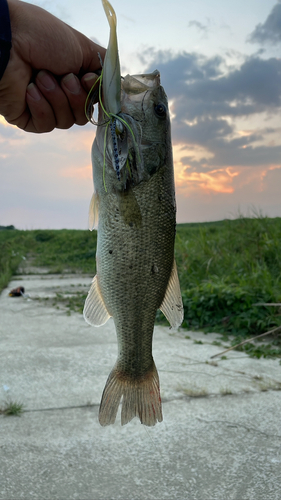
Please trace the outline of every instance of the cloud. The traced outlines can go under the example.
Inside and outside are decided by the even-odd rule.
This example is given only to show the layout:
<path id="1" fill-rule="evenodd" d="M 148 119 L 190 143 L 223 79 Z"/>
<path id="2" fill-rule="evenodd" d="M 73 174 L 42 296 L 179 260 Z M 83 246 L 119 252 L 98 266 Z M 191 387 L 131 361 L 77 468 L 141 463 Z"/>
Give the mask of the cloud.
<path id="1" fill-rule="evenodd" d="M 173 145 L 181 144 L 187 146 L 189 150 L 188 155 L 182 155 L 180 161 L 194 172 L 201 173 L 224 167 L 236 166 L 281 165 L 281 141 L 273 144 L 268 138 L 270 133 L 280 138 L 280 131 L 269 123 L 266 127 L 255 129 L 259 120 L 260 124 L 271 117 L 279 115 L 281 110 L 281 60 L 276 58 L 265 59 L 255 56 L 245 58 L 241 65 L 235 68 L 229 68 L 223 58 L 218 56 L 210 58 L 194 53 L 170 54 L 161 51 L 153 55 L 161 75 L 161 79 L 171 102 Z M 256 125 L 250 125 L 247 133 L 240 129 L 242 120 L 254 120 Z M 204 147 L 208 154 L 199 158 L 195 150 Z M 156 67 L 155 62 L 150 64 L 149 72 Z"/>
<path id="2" fill-rule="evenodd" d="M 195 28 L 202 34 L 203 38 L 206 38 L 210 30 L 210 22 L 208 19 L 208 25 L 204 25 L 204 24 L 196 20 L 190 20 L 187 26 L 189 28 Z"/>
<path id="3" fill-rule="evenodd" d="M 184 156 L 180 159 L 183 165 L 188 165 L 198 172 L 204 171 L 218 167 L 234 166 L 251 167 L 267 165 L 273 166 L 273 165 L 277 166 L 281 165 L 281 146 L 270 147 L 262 146 L 257 147 L 249 146 L 242 147 L 236 145 L 240 141 L 235 140 L 231 141 L 216 141 L 212 148 L 209 149 L 213 152 L 213 157 L 208 159 L 203 158 L 199 161 L 191 156 Z"/>
<path id="4" fill-rule="evenodd" d="M 221 182 L 223 189 L 217 189 L 220 184 L 215 182 L 219 173 L 215 172 L 209 172 L 209 176 L 214 178 L 202 188 L 202 182 L 201 178 L 196 186 L 195 180 L 191 181 L 188 173 L 182 180 L 182 186 L 177 185 L 177 216 L 178 222 L 202 222 L 208 220 L 220 220 L 224 218 L 236 218 L 242 213 L 248 217 L 253 215 L 253 208 L 257 212 L 261 211 L 263 215 L 271 217 L 280 217 L 280 198 L 281 168 L 272 169 L 268 169 L 260 167 L 250 167 L 246 169 L 239 168 L 229 172 L 239 174 L 231 178 L 226 175 L 217 180 Z"/>
<path id="5" fill-rule="evenodd" d="M 229 66 L 225 57 L 219 56 L 208 57 L 198 53 L 149 50 L 142 54 L 143 64 L 149 62 L 148 72 L 158 69 L 161 74 L 161 80 L 169 98 L 172 117 L 172 133 L 174 152 L 179 221 L 218 219 L 229 215 L 230 210 L 236 213 L 239 203 L 243 209 L 249 202 L 258 205 L 266 201 L 266 212 L 271 215 L 280 215 L 281 141 L 280 117 L 281 105 L 281 59 L 254 54 L 250 57 L 235 57 L 236 66 Z M 0 202 L 1 224 L 14 224 L 18 227 L 27 227 L 30 219 L 35 226 L 46 227 L 44 220 L 49 220 L 47 227 L 85 227 L 87 216 L 88 201 L 92 193 L 90 150 L 95 133 L 95 126 L 75 127 L 67 131 L 57 131 L 40 136 L 28 135 L 0 121 L 1 170 L 0 175 Z M 64 212 L 68 215 L 59 217 L 54 214 Z"/>
<path id="6" fill-rule="evenodd" d="M 177 182 L 177 187 L 188 186 L 189 192 L 193 191 L 197 191 L 221 193 L 234 193 L 233 178 L 239 175 L 239 172 L 233 170 L 228 168 L 229 169 L 217 169 L 207 172 L 190 172 L 188 168 L 184 171 L 184 175 L 181 181 Z"/>
<path id="7" fill-rule="evenodd" d="M 3 116 L 0 115 L 0 143 L 4 140 L 22 139 L 23 135 L 19 129 L 7 123 Z"/>
<path id="8" fill-rule="evenodd" d="M 204 25 L 200 22 L 196 20 L 192 20 L 188 23 L 188 27 L 192 27 L 195 26 L 198 30 L 202 31 L 206 31 L 207 27 L 208 26 Z"/>
<path id="9" fill-rule="evenodd" d="M 244 118 L 263 113 L 273 114 L 280 113 L 281 101 L 281 60 L 274 58 L 265 60 L 255 56 L 247 59 L 237 68 L 228 68 L 223 58 L 219 56 L 207 58 L 199 54 L 185 52 L 174 55 L 168 52 L 161 51 L 154 54 L 153 61 L 147 71 L 152 71 L 156 67 L 160 72 L 163 85 L 172 104 L 171 109 L 175 118 L 173 122 L 173 138 L 175 142 L 187 140 L 201 143 L 215 136 L 230 136 L 234 131 L 233 125 L 229 125 L 229 120 L 235 121 L 236 118 Z M 193 125 L 188 125 L 187 121 Z"/>
<path id="10" fill-rule="evenodd" d="M 184 52 L 176 54 L 161 51 L 152 53 L 148 72 L 156 68 L 160 71 L 162 83 L 168 95 L 172 118 L 172 134 L 177 195 L 178 221 L 187 221 L 218 219 L 230 216 L 230 212 L 237 215 L 239 207 L 246 212 L 249 205 L 262 206 L 267 214 L 271 216 L 280 215 L 280 197 L 281 167 L 281 144 L 280 123 L 281 101 L 281 60 L 273 57 L 267 59 L 260 54 L 255 54 L 250 57 L 236 58 L 236 66 L 229 66 L 224 58 L 220 56 L 206 57 L 201 54 Z M 273 190 L 274 182 L 279 186 Z"/>
<path id="11" fill-rule="evenodd" d="M 253 57 L 246 60 L 239 68 L 231 70 L 223 70 L 225 63 L 221 57 L 215 57 L 207 59 L 195 54 L 189 54 L 183 53 L 169 61 L 158 64 L 158 68 L 170 99 L 176 99 L 178 106 L 176 113 L 179 119 L 184 117 L 188 120 L 193 120 L 199 116 L 209 116 L 213 117 L 224 116 L 246 116 L 266 110 L 274 110 L 281 105 L 281 60 L 274 58 L 264 60 L 258 57 Z"/>
<path id="12" fill-rule="evenodd" d="M 221 56 L 207 57 L 197 53 L 189 53 L 185 51 L 174 55 L 171 51 L 156 51 L 151 47 L 141 54 L 140 58 L 142 63 L 147 63 L 148 57 L 151 60 L 146 72 L 152 72 L 157 67 L 161 74 L 164 85 L 169 97 L 172 97 L 186 92 L 186 85 L 191 85 L 196 82 L 200 82 L 218 77 L 223 74 L 223 70 L 220 66 L 225 62 Z"/>
<path id="13" fill-rule="evenodd" d="M 248 41 L 252 43 L 257 43 L 261 44 L 266 43 L 276 44 L 281 43 L 281 4 L 280 0 L 273 8 L 266 20 L 263 24 L 258 24 L 255 29 L 250 35 Z"/>

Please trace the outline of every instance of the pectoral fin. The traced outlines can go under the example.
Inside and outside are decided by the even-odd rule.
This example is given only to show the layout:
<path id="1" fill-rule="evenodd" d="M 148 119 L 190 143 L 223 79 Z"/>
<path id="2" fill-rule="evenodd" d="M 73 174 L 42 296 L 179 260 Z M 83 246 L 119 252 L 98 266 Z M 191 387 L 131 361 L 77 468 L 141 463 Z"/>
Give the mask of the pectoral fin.
<path id="1" fill-rule="evenodd" d="M 91 199 L 90 203 L 89 212 L 88 226 L 90 231 L 94 230 L 92 229 L 97 229 L 98 223 L 98 197 L 97 193 L 94 192 Z"/>
<path id="2" fill-rule="evenodd" d="M 83 313 L 85 321 L 91 325 L 98 327 L 104 325 L 110 317 L 110 315 L 107 310 L 105 305 L 99 288 L 97 278 L 97 274 L 93 280 L 92 284 L 85 302 Z"/>
<path id="3" fill-rule="evenodd" d="M 175 259 L 173 265 L 173 266 L 164 299 L 161 305 L 160 309 L 163 313 L 169 322 L 171 326 L 176 328 L 180 326 L 183 320 L 184 313 L 182 300 L 179 281 L 178 276 L 176 264 Z"/>

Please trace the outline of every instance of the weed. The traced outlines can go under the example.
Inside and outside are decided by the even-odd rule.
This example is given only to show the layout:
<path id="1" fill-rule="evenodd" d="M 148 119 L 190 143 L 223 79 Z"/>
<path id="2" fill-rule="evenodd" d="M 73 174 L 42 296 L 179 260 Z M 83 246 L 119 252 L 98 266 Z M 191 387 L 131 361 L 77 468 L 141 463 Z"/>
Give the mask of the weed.
<path id="1" fill-rule="evenodd" d="M 267 384 L 259 384 L 259 389 L 261 392 L 265 392 L 268 391 L 269 388 Z"/>
<path id="2" fill-rule="evenodd" d="M 184 321 L 183 326 L 190 329 L 197 329 L 245 336 L 261 333 L 281 324 L 281 316 L 277 308 L 267 308 L 256 304 L 263 302 L 280 302 L 281 260 L 281 219 L 269 219 L 265 217 L 256 216 L 250 219 L 242 218 L 235 220 L 201 224 L 189 224 L 179 225 L 177 229 L 176 250 L 176 258 L 178 263 L 180 280 L 183 292 L 184 314 Z"/>
<path id="3" fill-rule="evenodd" d="M 265 392 L 269 390 L 277 390 L 277 391 L 281 390 L 281 383 L 273 380 L 264 380 L 263 382 L 259 382 L 258 384 L 258 388 L 261 392 Z"/>
<path id="4" fill-rule="evenodd" d="M 223 396 L 231 395 L 232 393 L 231 389 L 230 389 L 226 387 L 225 388 L 221 388 L 220 390 L 220 394 Z"/>
<path id="5" fill-rule="evenodd" d="M 236 350 L 247 353 L 251 357 L 255 357 L 259 359 L 262 357 L 266 357 L 275 358 L 281 357 L 281 347 L 280 336 L 269 343 L 261 343 L 255 342 L 247 343 L 243 345 L 236 348 Z M 236 345 L 237 343 L 242 342 L 243 338 L 238 336 L 232 341 L 232 345 Z"/>
<path id="6" fill-rule="evenodd" d="M 218 363 L 214 361 L 205 361 L 205 365 L 206 364 L 217 367 L 218 365 Z"/>
<path id="7" fill-rule="evenodd" d="M 70 295 L 71 294 L 65 293 L 56 293 L 56 296 L 52 298 L 52 306 L 58 310 L 62 308 L 67 311 L 66 312 L 69 317 L 73 311 L 81 314 L 83 313 L 84 304 L 87 296 L 87 294 L 79 291 Z M 50 298 L 46 297 L 47 298 L 35 298 L 32 300 L 37 300 L 41 302 L 48 302 Z"/>
<path id="8" fill-rule="evenodd" d="M 184 393 L 187 396 L 196 398 L 197 397 L 204 397 L 208 396 L 208 391 L 204 388 L 199 388 L 195 386 L 191 387 L 181 387 L 181 385 L 178 389 L 179 391 Z"/>
<path id="9" fill-rule="evenodd" d="M 20 416 L 23 412 L 23 404 L 15 401 L 9 400 L 10 401 L 6 401 L 4 407 L 2 408 L 0 408 L 0 414 L 2 413 L 3 415 L 8 416 Z"/>

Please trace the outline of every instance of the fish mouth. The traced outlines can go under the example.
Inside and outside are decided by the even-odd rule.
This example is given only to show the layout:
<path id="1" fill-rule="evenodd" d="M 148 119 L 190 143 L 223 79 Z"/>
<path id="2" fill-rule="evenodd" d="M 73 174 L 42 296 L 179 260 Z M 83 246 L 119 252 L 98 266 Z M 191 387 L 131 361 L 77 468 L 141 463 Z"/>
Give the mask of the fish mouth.
<path id="1" fill-rule="evenodd" d="M 153 72 L 148 74 L 144 74 L 132 75 L 132 78 L 135 78 L 141 85 L 145 85 L 146 86 L 150 89 L 157 87 L 160 85 L 160 73 L 157 69 Z"/>
<path id="2" fill-rule="evenodd" d="M 127 75 L 121 80 L 122 98 L 122 112 L 124 113 L 124 117 L 129 116 L 134 121 L 134 111 L 139 107 L 140 99 L 142 99 L 141 110 L 145 115 L 145 104 L 146 96 L 161 86 L 160 79 L 160 73 L 157 69 L 151 73 L 145 74 Z M 154 147 L 161 143 L 156 142 L 148 137 L 143 137 L 141 133 L 137 136 L 139 137 L 138 144 L 142 151 L 148 150 L 149 148 Z M 143 98 L 139 97 L 142 93 Z M 138 118 L 135 123 L 137 124 Z"/>
<path id="3" fill-rule="evenodd" d="M 160 86 L 160 73 L 157 69 L 153 72 L 148 74 L 127 75 L 122 79 L 121 84 L 122 89 L 125 93 L 130 94 L 139 94 L 144 92 L 148 90 L 152 90 Z"/>

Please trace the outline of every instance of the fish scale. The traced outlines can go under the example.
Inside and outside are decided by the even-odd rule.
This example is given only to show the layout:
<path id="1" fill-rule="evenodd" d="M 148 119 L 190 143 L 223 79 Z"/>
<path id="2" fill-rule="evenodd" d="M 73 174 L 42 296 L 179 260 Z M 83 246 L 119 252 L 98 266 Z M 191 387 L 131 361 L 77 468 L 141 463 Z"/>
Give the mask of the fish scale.
<path id="1" fill-rule="evenodd" d="M 142 228 L 136 228 L 125 223 L 121 216 L 112 219 L 111 214 L 119 210 L 120 196 L 106 194 L 100 198 L 99 213 L 100 218 L 97 251 L 97 271 L 99 287 L 107 310 L 114 319 L 116 328 L 119 347 L 119 353 L 118 366 L 126 366 L 126 359 L 130 365 L 130 350 L 126 349 L 129 338 L 137 350 L 139 345 L 148 345 L 150 356 L 154 323 L 157 309 L 161 306 L 171 272 L 174 256 L 175 206 L 171 196 L 167 196 L 170 174 L 169 169 L 164 166 L 159 172 L 152 177 L 148 183 L 142 184 L 133 189 L 142 215 Z M 150 363 L 151 359 L 138 356 L 138 369 L 142 372 L 142 366 Z M 162 194 L 160 202 L 158 193 Z M 158 272 L 153 270 L 156 265 Z"/>

